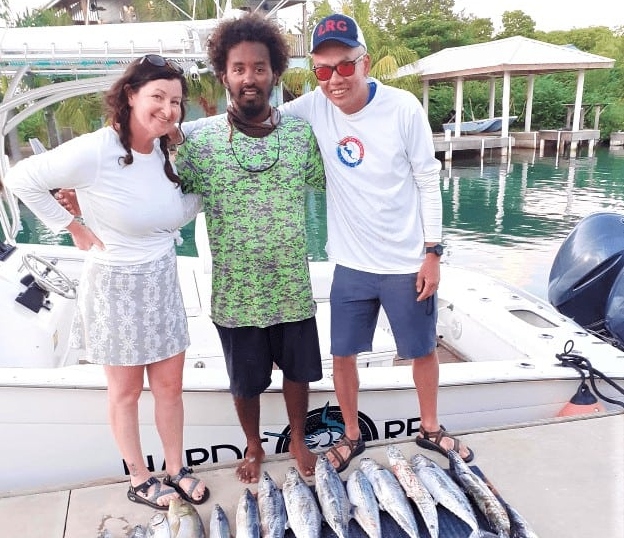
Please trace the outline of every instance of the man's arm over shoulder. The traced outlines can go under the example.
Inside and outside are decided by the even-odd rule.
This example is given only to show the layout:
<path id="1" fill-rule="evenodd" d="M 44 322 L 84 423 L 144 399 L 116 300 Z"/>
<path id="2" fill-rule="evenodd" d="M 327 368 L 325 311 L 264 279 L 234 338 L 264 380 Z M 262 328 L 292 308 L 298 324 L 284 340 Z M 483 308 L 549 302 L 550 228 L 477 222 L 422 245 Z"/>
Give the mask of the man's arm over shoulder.
<path id="1" fill-rule="evenodd" d="M 192 135 L 194 131 L 199 130 L 210 124 L 212 120 L 213 116 L 209 116 L 190 121 L 186 121 L 181 124 L 180 128 L 186 138 Z"/>
<path id="2" fill-rule="evenodd" d="M 291 101 L 284 103 L 278 107 L 282 113 L 286 115 L 302 118 L 311 123 L 312 112 L 313 108 L 314 92 L 309 92 Z"/>

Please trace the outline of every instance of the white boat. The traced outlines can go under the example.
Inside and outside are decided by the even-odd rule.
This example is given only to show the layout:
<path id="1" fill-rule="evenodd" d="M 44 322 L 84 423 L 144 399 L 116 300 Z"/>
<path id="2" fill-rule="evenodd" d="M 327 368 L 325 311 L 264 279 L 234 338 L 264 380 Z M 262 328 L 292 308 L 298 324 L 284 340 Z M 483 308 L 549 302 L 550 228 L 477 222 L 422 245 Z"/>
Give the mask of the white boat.
<path id="1" fill-rule="evenodd" d="M 494 117 L 492 118 L 464 121 L 460 123 L 460 130 L 462 134 L 475 134 L 487 132 L 487 133 L 500 131 L 502 129 L 503 121 L 503 117 Z M 443 123 L 443 131 L 455 131 L 455 122 L 449 122 L 447 123 Z M 518 117 L 516 116 L 510 116 L 508 119 L 508 126 L 512 125 Z"/>
<path id="2" fill-rule="evenodd" d="M 17 200 L 0 187 L 0 225 L 4 236 L 0 244 L 0 363 L 0 495 L 123 475 L 125 470 L 108 426 L 105 376 L 102 367 L 86 363 L 67 346 L 75 304 L 70 288 L 81 272 L 83 253 L 73 247 L 15 243 L 19 221 Z M 444 265 L 439 293 L 439 332 L 441 345 L 455 351 L 458 360 L 440 366 L 439 416 L 449 431 L 504 426 L 555 417 L 579 387 L 579 376 L 574 368 L 562 368 L 557 356 L 572 339 L 575 352 L 590 359 L 593 366 L 618 382 L 624 381 L 624 352 L 595 337 L 539 299 L 478 273 Z M 191 337 L 184 372 L 185 435 L 184 464 L 195 465 L 233 460 L 244 455 L 244 439 L 229 392 L 219 339 L 210 318 L 210 259 L 202 214 L 196 224 L 197 257 L 178 256 L 178 264 Z M 395 345 L 385 317 L 381 315 L 372 352 L 360 355 L 360 424 L 365 440 L 415 436 L 419 426 L 419 413 L 410 365 L 395 365 Z M 324 379 L 311 385 L 307 430 L 309 447 L 324 450 L 342 433 L 342 423 L 333 389 L 329 348 L 329 291 L 333 266 L 328 262 L 312 262 L 311 268 L 324 368 Z M 29 115 L 65 96 L 97 92 L 112 83 L 109 76 L 48 85 L 30 92 L 17 92 L 19 79 L 27 71 L 19 69 L 0 104 L 0 125 L 5 133 Z M 281 373 L 275 370 L 271 386 L 262 397 L 261 425 L 267 454 L 287 451 L 289 428 L 281 391 Z M 140 401 L 140 432 L 149 467 L 159 471 L 164 465 L 153 416 L 153 404 L 147 387 Z M 619 396 L 615 388 L 599 379 L 597 388 L 612 398 Z M 45 287 L 46 281 L 71 297 L 40 291 L 37 281 Z M 9 120 L 8 112 L 26 103 L 30 105 Z M 616 404 L 605 403 L 607 410 L 620 410 Z M 39 274 L 34 280 L 24 262 Z M 7 159 L 1 159 L 0 168 L 6 167 Z"/>
<path id="3" fill-rule="evenodd" d="M 15 300 L 29 290 L 23 259 L 42 268 L 30 254 L 51 263 L 72 282 L 79 277 L 84 254 L 71 246 L 20 244 L 0 264 L 0 426 L 4 441 L 0 445 L 0 492 L 12 492 L 122 475 L 125 471 L 108 426 L 105 378 L 101 367 L 82 362 L 68 347 L 68 336 L 75 301 L 51 292 L 37 312 Z M 590 359 L 593 366 L 615 380 L 624 381 L 624 353 L 592 335 L 542 301 L 480 273 L 443 265 L 439 301 L 439 332 L 441 345 L 452 348 L 462 360 L 440 366 L 439 414 L 448 430 L 502 426 L 555 417 L 579 387 L 579 377 L 574 369 L 561 367 L 556 355 L 562 352 L 567 341 L 573 339 L 575 352 Z M 246 446 L 228 388 L 220 344 L 209 313 L 210 276 L 202 214 L 196 227 L 199 257 L 179 257 L 178 262 L 192 342 L 187 354 L 184 376 L 185 430 L 185 463 L 192 465 L 240 459 Z M 361 385 L 360 420 L 365 439 L 384 439 L 415 435 L 420 422 L 410 366 L 394 365 L 395 349 L 390 331 L 382 315 L 376 332 L 373 352 L 359 356 Z M 307 433 L 310 447 L 324 449 L 341 433 L 342 426 L 333 389 L 329 351 L 329 311 L 328 294 L 333 266 L 328 262 L 312 262 L 311 267 L 318 306 L 317 316 L 324 362 L 324 378 L 311 386 Z M 289 427 L 281 393 L 281 374 L 276 370 L 271 388 L 262 397 L 262 426 L 267 454 L 287 451 Z M 146 386 L 140 405 L 141 436 L 150 467 L 162 470 L 163 458 L 154 422 L 151 396 Z M 618 396 L 611 387 L 599 379 L 598 388 L 612 397 Z M 607 410 L 617 410 L 618 406 L 606 403 Z M 62 281 L 55 277 L 56 286 L 63 286 Z"/>

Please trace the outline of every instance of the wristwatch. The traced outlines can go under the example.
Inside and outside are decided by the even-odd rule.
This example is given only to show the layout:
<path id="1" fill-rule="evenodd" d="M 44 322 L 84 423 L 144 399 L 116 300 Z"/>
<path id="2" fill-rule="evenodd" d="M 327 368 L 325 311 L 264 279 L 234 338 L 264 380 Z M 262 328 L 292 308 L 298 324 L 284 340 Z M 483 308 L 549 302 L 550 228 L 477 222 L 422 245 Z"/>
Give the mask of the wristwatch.
<path id="1" fill-rule="evenodd" d="M 437 244 L 433 246 L 429 246 L 425 248 L 425 253 L 427 254 L 432 253 L 439 257 L 441 257 L 443 253 L 444 249 L 443 245 L 439 244 Z"/>

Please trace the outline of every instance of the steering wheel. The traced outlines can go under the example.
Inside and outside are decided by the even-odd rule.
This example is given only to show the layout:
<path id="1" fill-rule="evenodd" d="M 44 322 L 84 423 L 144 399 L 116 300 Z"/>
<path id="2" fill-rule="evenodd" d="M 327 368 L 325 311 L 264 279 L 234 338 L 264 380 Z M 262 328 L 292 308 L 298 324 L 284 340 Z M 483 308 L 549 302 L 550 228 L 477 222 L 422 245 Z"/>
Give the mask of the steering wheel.
<path id="1" fill-rule="evenodd" d="M 68 299 L 75 299 L 77 295 L 77 282 L 71 279 L 51 262 L 32 253 L 28 253 L 23 256 L 23 264 L 32 275 L 35 282 L 44 290 L 53 292 Z"/>

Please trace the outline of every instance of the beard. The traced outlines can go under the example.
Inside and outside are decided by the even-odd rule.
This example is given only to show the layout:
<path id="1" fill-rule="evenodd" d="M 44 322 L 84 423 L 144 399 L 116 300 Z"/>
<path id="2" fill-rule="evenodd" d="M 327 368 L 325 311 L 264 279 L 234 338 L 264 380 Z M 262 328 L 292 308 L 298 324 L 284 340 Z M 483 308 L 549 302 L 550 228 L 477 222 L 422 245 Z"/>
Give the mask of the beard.
<path id="1" fill-rule="evenodd" d="M 233 98 L 233 103 L 234 105 L 241 115 L 250 120 L 255 119 L 269 108 L 268 93 L 259 88 L 255 87 L 254 88 L 258 93 L 251 99 L 244 95 L 244 89 L 241 89 L 241 91 L 237 98 Z"/>

